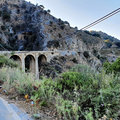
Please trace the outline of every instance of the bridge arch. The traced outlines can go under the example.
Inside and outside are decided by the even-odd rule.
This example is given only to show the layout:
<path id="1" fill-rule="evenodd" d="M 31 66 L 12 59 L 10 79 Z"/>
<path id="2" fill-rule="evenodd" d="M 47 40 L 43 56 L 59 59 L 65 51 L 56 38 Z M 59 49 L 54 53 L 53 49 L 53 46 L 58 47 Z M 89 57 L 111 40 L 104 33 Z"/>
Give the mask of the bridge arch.
<path id="1" fill-rule="evenodd" d="M 47 57 L 45 55 L 41 54 L 40 56 L 39 54 L 38 61 L 38 65 L 39 73 L 39 77 L 41 74 L 42 69 L 43 65 L 47 62 Z"/>
<path id="2" fill-rule="evenodd" d="M 13 55 L 9 58 L 13 60 L 14 60 L 17 64 L 21 66 L 22 64 L 21 58 L 17 55 Z"/>
<path id="3" fill-rule="evenodd" d="M 38 60 L 38 64 L 43 64 L 47 62 L 47 58 L 44 54 L 40 54 L 42 55 L 39 55 Z"/>
<path id="4" fill-rule="evenodd" d="M 35 57 L 32 55 L 30 54 L 26 56 L 25 59 L 25 72 L 30 72 L 35 73 L 35 67 L 36 69 L 35 62 Z"/>

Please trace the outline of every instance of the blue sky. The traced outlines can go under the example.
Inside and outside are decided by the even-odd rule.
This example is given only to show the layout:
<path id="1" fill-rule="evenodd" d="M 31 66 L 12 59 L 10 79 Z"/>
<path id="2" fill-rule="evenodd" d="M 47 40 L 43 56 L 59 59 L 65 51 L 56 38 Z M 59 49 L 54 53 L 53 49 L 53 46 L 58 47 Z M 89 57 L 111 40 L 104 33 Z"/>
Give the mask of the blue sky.
<path id="1" fill-rule="evenodd" d="M 44 5 L 46 10 L 49 9 L 51 10 L 51 14 L 58 18 L 60 18 L 65 21 L 67 21 L 69 22 L 71 26 L 75 27 L 76 26 L 80 29 L 89 24 L 100 18 L 118 8 L 120 8 L 120 0 L 26 0 L 29 1 L 34 4 L 38 3 L 40 5 Z M 119 39 L 120 39 L 120 13 L 119 13 L 114 16 L 104 21 L 93 27 L 87 30 L 93 30 L 106 32 L 106 33 L 111 35 Z"/>

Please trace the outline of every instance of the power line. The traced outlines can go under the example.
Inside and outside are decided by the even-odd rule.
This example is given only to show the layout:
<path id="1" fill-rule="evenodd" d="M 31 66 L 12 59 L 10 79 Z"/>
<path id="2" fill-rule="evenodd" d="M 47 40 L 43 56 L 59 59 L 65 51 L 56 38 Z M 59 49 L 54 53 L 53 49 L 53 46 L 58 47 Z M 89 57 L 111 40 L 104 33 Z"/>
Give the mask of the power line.
<path id="1" fill-rule="evenodd" d="M 103 21 L 116 14 L 119 12 L 120 12 L 120 11 L 117 11 L 117 12 L 106 17 L 98 21 L 97 21 L 94 23 L 86 27 L 83 27 L 85 28 L 81 30 L 84 30 L 96 25 L 97 24 Z"/>
<path id="2" fill-rule="evenodd" d="M 90 26 L 83 29 L 87 29 L 93 26 L 94 26 L 99 23 L 103 21 L 116 14 L 119 12 L 120 12 L 120 11 L 117 11 L 117 12 L 108 16 L 103 19 L 101 19 L 101 20 L 96 22 L 96 23 L 91 24 L 93 25 L 88 25 Z"/>
<path id="3" fill-rule="evenodd" d="M 120 12 L 120 8 L 117 9 L 110 13 L 101 18 L 90 24 L 82 28 L 81 30 L 84 30 L 89 28 L 103 21 L 116 14 Z"/>
<path id="4" fill-rule="evenodd" d="M 90 24 L 86 26 L 79 30 L 84 30 L 89 28 L 107 19 L 120 12 L 120 8 L 119 8 L 115 10 L 101 18 Z M 74 33 L 70 35 L 68 35 L 58 40 L 62 40 L 69 37 L 71 37 L 76 33 Z M 77 34 L 78 31 L 76 31 Z"/>

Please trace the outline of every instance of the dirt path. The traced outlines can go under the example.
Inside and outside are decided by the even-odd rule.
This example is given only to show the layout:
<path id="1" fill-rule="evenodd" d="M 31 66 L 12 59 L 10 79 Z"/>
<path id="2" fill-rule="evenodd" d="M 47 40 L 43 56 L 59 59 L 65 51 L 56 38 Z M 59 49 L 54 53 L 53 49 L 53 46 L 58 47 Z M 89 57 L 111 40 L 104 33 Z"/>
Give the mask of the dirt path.
<path id="1" fill-rule="evenodd" d="M 0 97 L 7 101 L 9 102 L 7 103 L 14 104 L 19 108 L 20 108 L 20 110 L 26 113 L 31 117 L 35 114 L 39 115 L 39 119 L 36 120 L 58 120 L 55 116 L 53 117 L 52 118 L 53 114 L 49 109 L 50 108 L 48 108 L 43 109 L 42 107 L 42 109 L 38 107 L 33 106 L 29 103 L 31 102 L 26 102 L 26 101 L 21 99 L 21 100 L 16 97 L 15 99 L 10 99 L 10 96 L 8 96 L 0 94 Z"/>

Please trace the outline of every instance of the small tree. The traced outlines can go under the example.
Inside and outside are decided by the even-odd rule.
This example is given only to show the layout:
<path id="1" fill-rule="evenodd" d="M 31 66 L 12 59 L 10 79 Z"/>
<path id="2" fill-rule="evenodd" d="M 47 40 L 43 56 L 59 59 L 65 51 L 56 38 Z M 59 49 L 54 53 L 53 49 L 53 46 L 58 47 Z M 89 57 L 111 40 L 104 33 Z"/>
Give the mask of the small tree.
<path id="1" fill-rule="evenodd" d="M 6 11 L 2 13 L 2 18 L 3 20 L 10 21 L 10 13 Z"/>
<path id="2" fill-rule="evenodd" d="M 42 5 L 39 6 L 43 9 L 46 8 Z"/>
<path id="3" fill-rule="evenodd" d="M 113 63 L 105 62 L 103 66 L 107 73 L 110 73 L 115 72 L 113 73 L 118 74 L 120 71 L 120 58 L 116 58 L 118 59 L 114 62 Z"/>
<path id="4" fill-rule="evenodd" d="M 48 10 L 47 9 L 47 13 L 50 13 L 52 11 Z"/>

